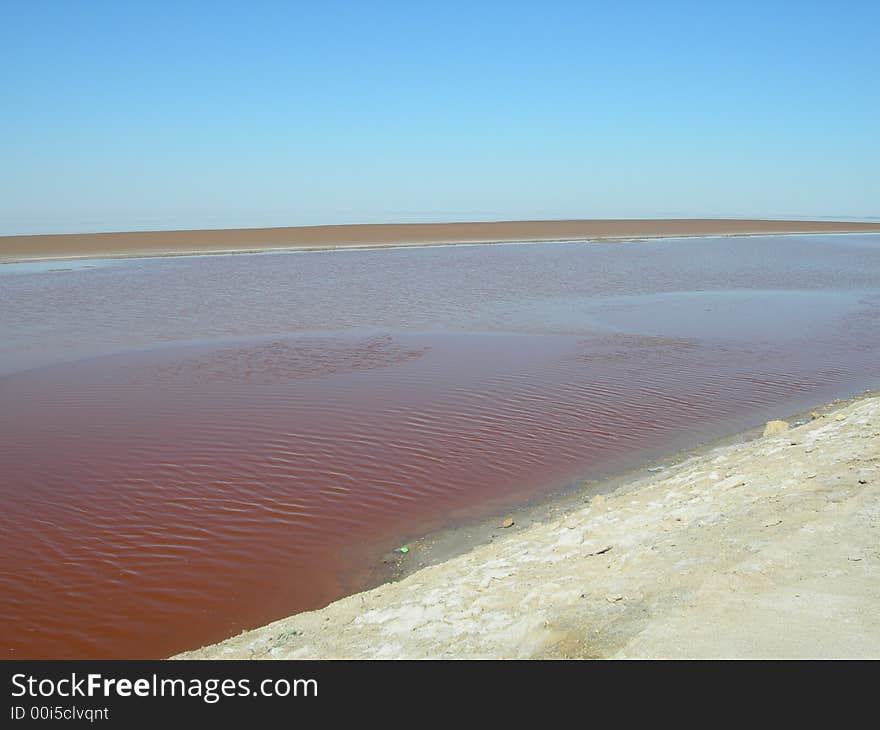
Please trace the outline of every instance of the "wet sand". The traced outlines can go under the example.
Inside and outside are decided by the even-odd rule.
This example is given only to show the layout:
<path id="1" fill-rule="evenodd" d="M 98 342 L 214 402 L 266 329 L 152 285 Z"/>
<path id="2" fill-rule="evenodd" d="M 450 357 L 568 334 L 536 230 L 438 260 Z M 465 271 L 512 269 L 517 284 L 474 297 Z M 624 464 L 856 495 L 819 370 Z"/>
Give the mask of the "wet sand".
<path id="1" fill-rule="evenodd" d="M 81 258 L 115 258 L 223 253 L 249 253 L 273 250 L 308 250 L 525 241 L 573 241 L 725 235 L 760 235 L 764 234 L 880 232 L 880 223 L 808 221 L 719 219 L 659 219 L 655 220 L 589 220 L 340 225 L 268 228 L 0 236 L 0 263 Z"/>
<path id="2" fill-rule="evenodd" d="M 487 541 L 460 555 L 415 571 L 398 581 L 340 600 L 321 610 L 297 615 L 175 658 L 192 659 L 417 658 L 791 658 L 880 657 L 878 516 L 880 505 L 880 398 L 871 393 L 818 410 L 777 433 L 746 432 L 736 441 L 697 452 L 657 472 L 600 489 L 591 484 L 565 501 L 551 502 L 525 519 L 496 520 Z M 402 559 L 429 562 L 431 539 L 413 545 Z"/>

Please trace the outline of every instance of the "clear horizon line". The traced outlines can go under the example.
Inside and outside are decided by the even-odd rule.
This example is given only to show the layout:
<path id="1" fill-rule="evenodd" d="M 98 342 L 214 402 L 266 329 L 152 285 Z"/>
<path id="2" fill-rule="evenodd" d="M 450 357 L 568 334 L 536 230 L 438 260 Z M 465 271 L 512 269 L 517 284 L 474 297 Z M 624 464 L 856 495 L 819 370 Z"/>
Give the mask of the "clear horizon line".
<path id="1" fill-rule="evenodd" d="M 698 221 L 813 222 L 869 223 L 880 222 L 880 216 L 822 216 L 782 215 L 773 217 L 761 216 L 731 216 L 727 215 L 697 216 L 666 215 L 646 217 L 567 217 L 527 218 L 481 218 L 446 220 L 390 220 L 379 222 L 315 223 L 272 225 L 244 225 L 116 228 L 101 230 L 63 230 L 47 232 L 24 232 L 0 233 L 0 237 L 21 237 L 130 234 L 135 233 L 169 233 L 194 231 L 246 231 L 313 228 L 401 226 L 428 226 L 518 223 L 616 221 L 663 221 L 667 220 Z"/>

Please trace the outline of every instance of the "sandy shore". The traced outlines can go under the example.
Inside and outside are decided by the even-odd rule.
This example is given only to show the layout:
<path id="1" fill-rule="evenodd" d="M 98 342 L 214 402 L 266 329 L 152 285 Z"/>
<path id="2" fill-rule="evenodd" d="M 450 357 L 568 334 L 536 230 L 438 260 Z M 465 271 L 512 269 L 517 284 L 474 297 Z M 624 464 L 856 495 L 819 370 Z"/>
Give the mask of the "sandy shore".
<path id="1" fill-rule="evenodd" d="M 274 228 L 13 236 L 0 236 L 0 263 L 79 258 L 113 258 L 291 250 L 314 250 L 347 248 L 559 240 L 572 241 L 715 235 L 758 235 L 763 234 L 880 232 L 880 223 L 719 219 L 665 219 L 661 220 L 609 220 L 517 221 L 457 223 L 344 225 Z"/>
<path id="2" fill-rule="evenodd" d="M 418 570 L 398 581 L 338 601 L 323 609 L 291 617 L 177 658 L 435 658 L 880 657 L 880 396 L 873 394 L 815 412 L 807 422 L 781 432 L 716 447 L 685 459 L 661 471 L 621 485 L 605 496 L 582 497 L 531 525 L 496 526 L 495 539 L 447 561 Z"/>

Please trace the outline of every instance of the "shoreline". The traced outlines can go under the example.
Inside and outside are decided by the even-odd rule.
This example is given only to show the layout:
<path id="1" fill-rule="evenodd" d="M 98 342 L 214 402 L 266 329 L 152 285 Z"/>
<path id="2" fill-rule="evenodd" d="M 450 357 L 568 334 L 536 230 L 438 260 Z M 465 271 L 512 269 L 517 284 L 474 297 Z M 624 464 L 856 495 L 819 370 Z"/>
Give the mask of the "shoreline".
<path id="1" fill-rule="evenodd" d="M 464 223 L 378 224 L 239 229 L 122 232 L 83 234 L 47 234 L 0 236 L 0 263 L 16 263 L 95 259 L 112 259 L 234 254 L 294 251 L 318 251 L 509 243 L 569 242 L 574 243 L 627 241 L 663 238 L 870 233 L 880 233 L 880 223 L 856 222 L 723 219 L 674 219 L 634 220 L 511 221 Z"/>
<path id="2" fill-rule="evenodd" d="M 408 544 L 411 552 L 386 555 L 385 574 L 375 586 L 314 611 L 297 614 L 203 648 L 179 654 L 171 658 L 580 658 L 670 656 L 742 657 L 880 656 L 880 588 L 880 550 L 876 550 L 880 513 L 880 391 L 867 391 L 786 417 L 793 427 L 779 436 L 763 436 L 756 427 L 656 460 L 653 465 L 555 492 L 504 513 L 511 526 L 498 515 L 454 525 Z M 766 616 L 767 591 L 784 593 L 783 626 Z M 828 621 L 830 595 L 861 620 L 856 632 L 849 617 Z M 823 560 L 838 553 L 843 542 L 845 571 L 829 572 Z M 850 525 L 857 497 L 862 503 L 862 523 Z M 816 629 L 817 611 L 826 621 Z"/>
<path id="3" fill-rule="evenodd" d="M 729 447 L 743 446 L 762 438 L 765 421 L 758 425 L 689 446 L 670 450 L 658 457 L 646 458 L 641 464 L 592 479 L 576 479 L 501 509 L 491 508 L 476 516 L 451 517 L 446 526 L 429 532 L 399 537 L 394 543 L 418 548 L 419 561 L 406 560 L 412 553 L 402 554 L 393 549 L 382 556 L 381 566 L 375 572 L 376 578 L 362 590 L 372 590 L 388 583 L 398 581 L 426 567 L 439 564 L 485 545 L 504 535 L 507 528 L 500 527 L 505 520 L 511 520 L 518 529 L 551 519 L 556 515 L 569 512 L 598 495 L 603 497 L 619 490 L 629 491 L 645 480 L 663 478 L 665 472 L 676 469 L 686 462 Z M 871 389 L 848 396 L 779 416 L 794 427 L 813 421 L 811 414 L 831 414 L 845 407 L 869 398 L 880 398 L 880 390 Z"/>

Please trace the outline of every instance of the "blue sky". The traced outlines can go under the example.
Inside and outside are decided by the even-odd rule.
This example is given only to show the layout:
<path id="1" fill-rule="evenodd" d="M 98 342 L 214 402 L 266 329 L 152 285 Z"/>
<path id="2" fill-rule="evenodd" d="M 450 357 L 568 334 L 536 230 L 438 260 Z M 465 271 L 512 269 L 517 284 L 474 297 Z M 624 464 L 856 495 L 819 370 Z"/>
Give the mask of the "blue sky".
<path id="1" fill-rule="evenodd" d="M 880 217 L 880 56 L 877 38 L 880 2 L 585 2 L 213 2 L 0 0 L 0 233 L 278 225 L 394 221 L 618 217 Z"/>

